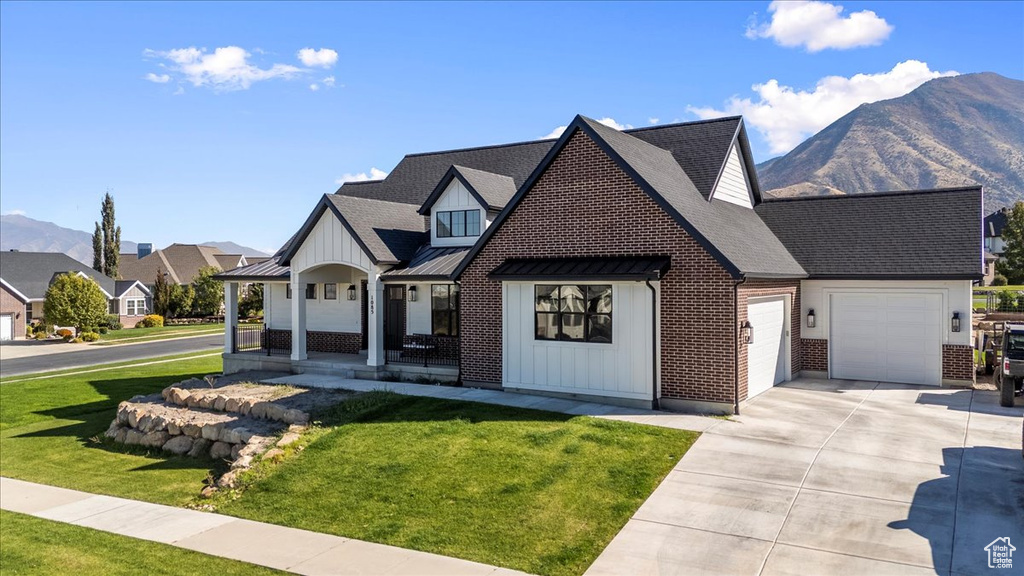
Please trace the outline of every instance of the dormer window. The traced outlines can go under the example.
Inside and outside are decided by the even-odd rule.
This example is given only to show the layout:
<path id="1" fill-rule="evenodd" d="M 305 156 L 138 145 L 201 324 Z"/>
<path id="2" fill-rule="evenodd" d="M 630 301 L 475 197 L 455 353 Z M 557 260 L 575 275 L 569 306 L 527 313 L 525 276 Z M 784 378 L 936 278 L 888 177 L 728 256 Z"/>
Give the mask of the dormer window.
<path id="1" fill-rule="evenodd" d="M 460 210 L 458 211 L 442 211 L 437 213 L 436 220 L 436 234 L 438 238 L 463 237 L 474 237 L 480 235 L 480 215 L 479 210 Z"/>

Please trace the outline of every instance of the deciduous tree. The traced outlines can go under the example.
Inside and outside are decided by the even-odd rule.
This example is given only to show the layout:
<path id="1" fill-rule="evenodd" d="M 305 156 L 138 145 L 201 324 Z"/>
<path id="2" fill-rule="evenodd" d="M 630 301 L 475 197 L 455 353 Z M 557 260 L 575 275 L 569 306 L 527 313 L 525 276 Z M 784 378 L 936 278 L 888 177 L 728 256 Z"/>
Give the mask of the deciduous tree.
<path id="1" fill-rule="evenodd" d="M 48 289 L 45 295 L 43 311 L 46 323 L 74 327 L 80 331 L 84 328 L 97 326 L 107 318 L 108 300 L 99 285 L 92 279 L 77 273 L 70 272 L 57 277 Z"/>
<path id="2" fill-rule="evenodd" d="M 1002 238 L 1005 244 L 1001 259 L 997 262 L 996 266 L 999 273 L 1005 276 L 1010 285 L 1024 285 L 1024 202 L 1018 200 L 1009 212 L 1006 223 L 1002 231 Z"/>

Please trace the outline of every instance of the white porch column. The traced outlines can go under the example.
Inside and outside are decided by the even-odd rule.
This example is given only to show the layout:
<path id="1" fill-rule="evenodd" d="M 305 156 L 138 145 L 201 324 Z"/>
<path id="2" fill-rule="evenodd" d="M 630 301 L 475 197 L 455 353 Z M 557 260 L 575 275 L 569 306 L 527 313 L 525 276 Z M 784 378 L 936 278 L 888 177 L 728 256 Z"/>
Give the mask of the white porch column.
<path id="1" fill-rule="evenodd" d="M 292 294 L 291 305 L 292 345 L 291 360 L 296 361 L 305 360 L 307 356 L 306 347 L 306 305 L 304 276 L 299 272 L 292 270 L 291 275 L 291 288 Z"/>
<path id="2" fill-rule="evenodd" d="M 384 337 L 384 284 L 379 278 L 377 271 L 371 271 L 368 275 L 367 293 L 368 301 L 367 305 L 368 319 L 368 356 L 367 365 L 372 366 L 381 366 L 385 364 Z"/>
<path id="3" fill-rule="evenodd" d="M 238 324 L 238 298 L 239 284 L 236 282 L 224 282 L 225 329 L 225 353 L 232 353 L 234 349 L 235 330 Z"/>

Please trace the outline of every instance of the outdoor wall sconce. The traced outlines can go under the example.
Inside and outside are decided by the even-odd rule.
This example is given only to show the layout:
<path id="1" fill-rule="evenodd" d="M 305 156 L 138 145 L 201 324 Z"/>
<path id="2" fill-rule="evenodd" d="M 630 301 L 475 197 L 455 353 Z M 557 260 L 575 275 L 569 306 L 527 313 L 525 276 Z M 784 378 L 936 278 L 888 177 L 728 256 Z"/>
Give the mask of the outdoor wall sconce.
<path id="1" fill-rule="evenodd" d="M 752 343 L 753 339 L 753 335 L 752 326 L 750 322 L 745 320 L 741 325 L 740 329 L 740 333 L 742 341 L 747 344 Z"/>
<path id="2" fill-rule="evenodd" d="M 814 309 L 809 309 L 806 322 L 808 328 L 814 328 L 816 324 L 816 319 Z"/>
<path id="3" fill-rule="evenodd" d="M 347 290 L 347 298 L 350 302 L 356 300 L 356 287 L 352 284 L 351 283 Z"/>
<path id="4" fill-rule="evenodd" d="M 415 286 L 410 286 L 409 291 L 409 298 L 410 302 L 416 302 L 417 300 L 417 287 Z"/>
<path id="5" fill-rule="evenodd" d="M 960 314 L 958 311 L 954 311 L 952 315 L 951 326 L 951 331 L 955 333 L 960 332 L 961 328 Z"/>

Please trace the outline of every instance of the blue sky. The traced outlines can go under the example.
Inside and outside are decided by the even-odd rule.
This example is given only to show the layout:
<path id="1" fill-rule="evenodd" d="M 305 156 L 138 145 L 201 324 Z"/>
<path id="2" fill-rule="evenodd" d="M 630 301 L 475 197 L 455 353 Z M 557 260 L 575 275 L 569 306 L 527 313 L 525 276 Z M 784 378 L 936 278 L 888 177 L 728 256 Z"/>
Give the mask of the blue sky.
<path id="1" fill-rule="evenodd" d="M 321 194 L 333 192 L 341 179 L 389 171 L 407 153 L 536 139 L 548 135 L 580 113 L 623 126 L 641 126 L 744 112 L 758 162 L 780 154 L 862 102 L 898 96 L 938 74 L 989 71 L 1024 79 L 1024 2 L 844 2 L 777 5 L 760 2 L 702 3 L 405 3 L 397 4 L 0 3 L 0 213 L 18 213 L 90 232 L 105 190 L 113 192 L 124 239 L 156 243 L 231 240 L 261 249 L 278 248 L 303 221 Z"/>

